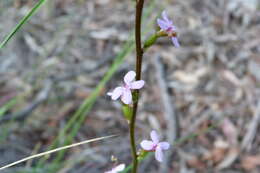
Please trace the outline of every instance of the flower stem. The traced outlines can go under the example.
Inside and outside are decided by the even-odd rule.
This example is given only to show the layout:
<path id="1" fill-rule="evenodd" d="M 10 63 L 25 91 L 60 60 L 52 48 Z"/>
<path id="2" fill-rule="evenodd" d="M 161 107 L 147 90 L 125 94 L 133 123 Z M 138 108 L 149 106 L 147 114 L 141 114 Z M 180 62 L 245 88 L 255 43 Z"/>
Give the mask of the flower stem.
<path id="1" fill-rule="evenodd" d="M 142 61 L 143 53 L 141 37 L 141 22 L 142 12 L 143 8 L 144 0 L 137 0 L 136 2 L 136 6 L 135 25 L 135 33 L 136 53 L 136 80 L 141 80 Z M 136 150 L 135 137 L 135 126 L 136 116 L 138 105 L 139 96 L 139 92 L 138 89 L 135 93 L 136 97 L 136 101 L 134 102 L 133 109 L 133 113 L 130 122 L 129 126 L 130 132 L 130 138 L 132 154 L 133 164 L 132 173 L 137 173 L 138 165 L 138 158 Z"/>

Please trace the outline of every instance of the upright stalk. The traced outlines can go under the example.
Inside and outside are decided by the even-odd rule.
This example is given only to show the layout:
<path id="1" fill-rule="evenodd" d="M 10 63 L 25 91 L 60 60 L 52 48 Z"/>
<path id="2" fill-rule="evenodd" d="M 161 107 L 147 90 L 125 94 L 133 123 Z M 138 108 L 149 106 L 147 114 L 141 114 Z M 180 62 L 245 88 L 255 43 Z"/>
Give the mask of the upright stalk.
<path id="1" fill-rule="evenodd" d="M 142 12 L 143 8 L 144 0 L 136 0 L 136 5 L 135 24 L 135 34 L 136 54 L 136 80 L 141 80 L 142 61 L 143 53 L 141 37 L 141 22 Z M 132 162 L 133 164 L 132 173 L 137 173 L 138 165 L 138 158 L 136 150 L 135 137 L 135 125 L 136 115 L 138 107 L 139 93 L 139 91 L 137 90 L 134 95 L 136 96 L 136 101 L 134 101 L 133 110 L 133 114 L 131 118 L 129 126 L 130 130 L 130 140 L 131 144 L 132 156 L 133 161 Z"/>

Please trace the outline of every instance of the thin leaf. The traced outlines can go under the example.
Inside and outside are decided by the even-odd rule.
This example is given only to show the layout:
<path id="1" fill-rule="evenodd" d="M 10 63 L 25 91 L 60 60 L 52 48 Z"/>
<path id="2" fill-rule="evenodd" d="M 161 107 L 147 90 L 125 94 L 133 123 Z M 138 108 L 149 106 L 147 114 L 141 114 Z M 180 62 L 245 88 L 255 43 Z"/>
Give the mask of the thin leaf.
<path id="1" fill-rule="evenodd" d="M 46 155 L 48 155 L 55 152 L 67 149 L 81 145 L 86 144 L 88 143 L 97 141 L 113 137 L 118 136 L 116 135 L 111 135 L 109 136 L 108 136 L 87 140 L 80 142 L 65 146 L 61 147 L 51 150 L 37 154 L 27 157 L 12 163 L 2 167 L 0 167 L 0 170 L 2 170 L 18 164 L 29 160 L 32 159 L 40 157 Z"/>
<path id="2" fill-rule="evenodd" d="M 9 41 L 16 33 L 16 32 L 20 30 L 21 28 L 35 13 L 46 1 L 47 0 L 39 0 L 37 4 L 29 11 L 27 15 L 22 18 L 21 20 L 11 31 L 5 38 L 1 43 L 0 45 L 0 49 L 4 47 Z"/>
<path id="3" fill-rule="evenodd" d="M 0 108 L 0 117 L 1 117 L 11 108 L 17 103 L 17 98 L 15 98 L 9 101 L 4 105 Z"/>

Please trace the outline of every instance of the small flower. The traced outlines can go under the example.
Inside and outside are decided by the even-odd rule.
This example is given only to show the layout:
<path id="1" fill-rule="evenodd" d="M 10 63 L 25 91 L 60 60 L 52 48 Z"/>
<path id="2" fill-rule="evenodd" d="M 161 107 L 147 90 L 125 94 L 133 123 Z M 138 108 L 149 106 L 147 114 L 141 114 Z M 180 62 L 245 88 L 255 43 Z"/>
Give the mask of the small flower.
<path id="1" fill-rule="evenodd" d="M 122 101 L 122 102 L 126 104 L 131 104 L 132 102 L 132 95 L 131 90 L 136 89 L 140 89 L 144 86 L 145 82 L 142 80 L 134 81 L 136 74 L 134 71 L 129 71 L 124 77 L 124 85 L 120 87 L 116 87 L 113 91 L 114 92 L 108 92 L 107 95 L 111 96 L 112 100 L 117 100 L 120 96 Z"/>
<path id="2" fill-rule="evenodd" d="M 125 168 L 125 164 L 121 164 L 113 168 L 109 171 L 104 172 L 106 173 L 117 173 L 124 170 Z"/>
<path id="3" fill-rule="evenodd" d="M 153 141 L 147 140 L 143 140 L 140 145 L 141 145 L 142 148 L 147 151 L 155 151 L 155 157 L 157 161 L 162 162 L 163 160 L 163 150 L 168 150 L 170 146 L 171 145 L 167 142 L 159 142 L 159 138 L 157 132 L 153 130 L 152 132 L 151 130 L 150 136 L 152 140 Z"/>
<path id="4" fill-rule="evenodd" d="M 180 47 L 180 45 L 177 38 L 177 28 L 174 26 L 172 21 L 170 20 L 169 19 L 165 10 L 164 12 L 163 10 L 162 15 L 162 19 L 157 19 L 157 23 L 161 29 L 161 30 L 165 31 L 168 35 L 170 38 L 171 36 L 172 41 L 175 46 L 176 47 Z"/>

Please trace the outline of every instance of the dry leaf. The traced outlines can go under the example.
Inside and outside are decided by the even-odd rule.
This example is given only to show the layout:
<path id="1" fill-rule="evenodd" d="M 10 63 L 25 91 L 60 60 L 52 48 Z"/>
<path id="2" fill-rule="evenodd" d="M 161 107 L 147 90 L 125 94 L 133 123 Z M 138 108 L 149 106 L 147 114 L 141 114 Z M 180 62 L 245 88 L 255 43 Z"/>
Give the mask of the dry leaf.
<path id="1" fill-rule="evenodd" d="M 256 155 L 254 156 L 246 156 L 242 159 L 241 163 L 242 167 L 243 168 L 248 171 L 255 169 L 257 166 L 260 166 L 260 155 Z"/>
<path id="2" fill-rule="evenodd" d="M 228 70 L 223 70 L 221 73 L 222 77 L 230 82 L 234 85 L 236 86 L 240 86 L 240 82 L 241 83 L 239 79 L 237 77 L 232 71 Z"/>
<path id="3" fill-rule="evenodd" d="M 214 148 L 213 150 L 207 153 L 203 156 L 203 160 L 207 161 L 211 161 L 215 164 L 218 163 L 223 160 L 226 154 L 226 152 L 227 150 L 223 148 Z"/>
<path id="4" fill-rule="evenodd" d="M 194 85 L 198 84 L 199 80 L 199 78 L 203 76 L 209 72 L 208 68 L 201 68 L 193 72 L 187 72 L 179 70 L 178 70 L 174 73 L 174 77 L 178 80 L 179 80 L 184 83 L 187 84 Z"/>
<path id="5" fill-rule="evenodd" d="M 232 165 L 238 157 L 239 155 L 239 149 L 237 148 L 231 148 L 228 153 L 224 160 L 219 164 L 218 163 L 217 169 L 223 169 L 228 167 Z"/>
<path id="6" fill-rule="evenodd" d="M 235 145 L 237 144 L 237 136 L 238 138 L 237 130 L 234 124 L 227 118 L 226 117 L 223 121 L 223 123 L 221 125 L 222 131 L 223 133 L 226 137 L 230 144 Z"/>
<path id="7" fill-rule="evenodd" d="M 191 167 L 201 170 L 205 169 L 206 165 L 206 164 L 197 157 L 193 157 L 192 159 L 187 160 L 187 164 Z"/>

